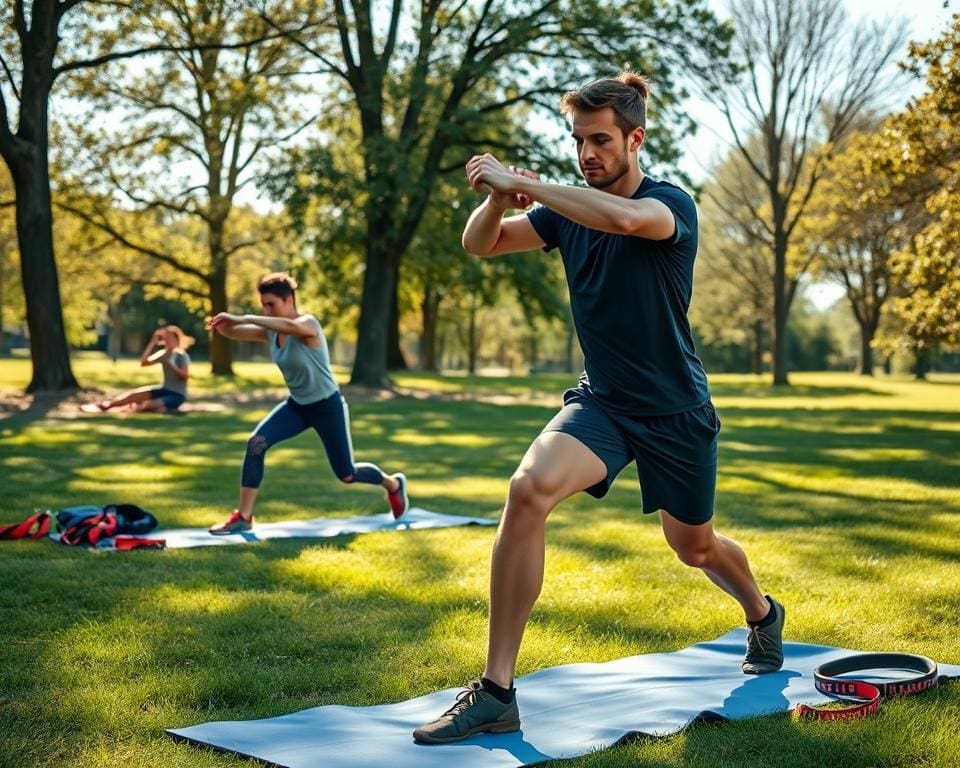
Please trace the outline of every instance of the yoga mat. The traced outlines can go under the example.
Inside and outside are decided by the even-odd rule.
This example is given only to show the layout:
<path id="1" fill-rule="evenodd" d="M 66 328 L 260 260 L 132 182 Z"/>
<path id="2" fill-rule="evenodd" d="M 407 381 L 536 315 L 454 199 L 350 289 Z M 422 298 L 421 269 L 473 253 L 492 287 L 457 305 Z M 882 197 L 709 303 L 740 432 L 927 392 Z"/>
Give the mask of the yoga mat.
<path id="1" fill-rule="evenodd" d="M 274 539 L 303 538 L 322 538 L 348 534 L 395 530 L 402 531 L 472 525 L 495 526 L 499 520 L 437 513 L 418 508 L 411 508 L 398 521 L 389 513 L 348 518 L 326 518 L 268 523 L 255 523 L 253 529 L 242 533 L 217 536 L 212 535 L 204 528 L 158 529 L 138 538 L 165 539 L 167 548 L 185 548 L 241 544 Z M 59 533 L 53 533 L 50 537 L 59 541 Z M 112 545 L 96 548 L 112 550 Z"/>
<path id="2" fill-rule="evenodd" d="M 817 705 L 831 700 L 815 690 L 812 673 L 815 666 L 855 651 L 800 643 L 785 643 L 785 668 L 774 674 L 746 676 L 739 671 L 746 643 L 746 629 L 736 629 L 717 639 L 674 652 L 640 655 L 598 664 L 584 663 L 547 668 L 517 680 L 522 730 L 507 735 L 484 734 L 450 745 L 417 745 L 412 739 L 413 728 L 438 716 L 451 706 L 459 689 L 454 688 L 398 703 L 366 707 L 324 706 L 263 720 L 207 723 L 168 731 L 173 737 L 254 758 L 285 768 L 447 768 L 451 766 L 477 766 L 484 768 L 528 765 L 547 760 L 576 757 L 638 735 L 661 736 L 674 733 L 696 720 L 739 719 L 786 711 L 801 703 Z M 941 665 L 941 674 L 960 677 L 960 666 Z"/>

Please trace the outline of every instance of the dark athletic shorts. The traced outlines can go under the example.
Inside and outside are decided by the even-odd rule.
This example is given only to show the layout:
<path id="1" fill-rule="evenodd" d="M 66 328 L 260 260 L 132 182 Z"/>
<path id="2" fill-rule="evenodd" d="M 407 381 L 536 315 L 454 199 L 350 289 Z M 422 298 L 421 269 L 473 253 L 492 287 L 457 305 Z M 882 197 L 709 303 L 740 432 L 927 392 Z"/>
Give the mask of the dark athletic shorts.
<path id="1" fill-rule="evenodd" d="M 602 498 L 620 471 L 632 461 L 636 461 L 644 513 L 651 513 L 661 509 L 682 522 L 694 525 L 702 524 L 712 519 L 717 467 L 717 437 L 721 424 L 711 401 L 689 411 L 673 415 L 644 417 L 627 416 L 604 409 L 593 395 L 579 387 L 565 391 L 563 409 L 544 427 L 543 432 L 557 431 L 570 435 L 585 445 L 604 462 L 608 477 L 585 491 L 596 498 Z"/>
<path id="2" fill-rule="evenodd" d="M 151 391 L 151 398 L 162 402 L 167 411 L 176 411 L 185 401 L 185 396 L 180 393 L 164 388 L 156 388 Z"/>

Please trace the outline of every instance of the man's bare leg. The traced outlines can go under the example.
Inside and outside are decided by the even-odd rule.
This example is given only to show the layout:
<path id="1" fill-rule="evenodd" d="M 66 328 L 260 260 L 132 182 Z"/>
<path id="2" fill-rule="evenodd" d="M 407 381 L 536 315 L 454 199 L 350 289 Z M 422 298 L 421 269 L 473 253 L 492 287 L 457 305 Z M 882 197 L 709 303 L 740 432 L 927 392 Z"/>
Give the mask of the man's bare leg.
<path id="1" fill-rule="evenodd" d="M 733 540 L 715 533 L 712 521 L 697 525 L 686 524 L 673 517 L 666 510 L 661 510 L 661 525 L 667 541 L 682 562 L 693 567 L 701 568 L 710 580 L 741 604 L 748 622 L 758 622 L 766 616 L 770 607 L 755 581 L 744 552 Z"/>
<path id="2" fill-rule="evenodd" d="M 511 688 L 517 658 L 527 619 L 541 591 L 543 578 L 546 517 L 560 501 L 601 481 L 606 477 L 606 466 L 592 451 L 572 436 L 558 432 L 547 432 L 540 435 L 529 448 L 511 480 L 509 494 L 493 550 L 491 573 L 488 654 L 484 677 L 505 688 Z"/>
<path id="3" fill-rule="evenodd" d="M 746 556 L 740 547 L 730 539 L 715 533 L 711 521 L 701 525 L 690 525 L 681 522 L 661 509 L 661 522 L 667 541 L 684 563 L 702 569 L 711 581 L 738 601 L 743 609 L 750 628 L 742 671 L 747 674 L 762 674 L 778 671 L 783 665 L 783 631 L 785 619 L 785 608 L 774 599 L 765 597 L 760 591 L 751 572 Z"/>

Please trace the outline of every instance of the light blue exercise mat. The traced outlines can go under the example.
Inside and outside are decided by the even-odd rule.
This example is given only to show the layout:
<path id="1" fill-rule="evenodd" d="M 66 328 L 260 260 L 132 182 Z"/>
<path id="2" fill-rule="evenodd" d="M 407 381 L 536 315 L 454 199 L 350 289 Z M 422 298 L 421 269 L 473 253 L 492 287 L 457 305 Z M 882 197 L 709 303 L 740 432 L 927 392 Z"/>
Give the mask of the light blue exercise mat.
<path id="1" fill-rule="evenodd" d="M 207 723 L 168 731 L 173 737 L 254 758 L 285 768 L 427 768 L 522 766 L 548 760 L 575 757 L 638 735 L 661 736 L 674 733 L 696 720 L 740 719 L 790 710 L 801 702 L 814 706 L 831 700 L 815 690 L 812 672 L 819 664 L 854 652 L 825 646 L 786 642 L 784 667 L 780 672 L 758 676 L 744 676 L 739 670 L 745 647 L 746 629 L 737 629 L 711 642 L 701 643 L 677 652 L 640 655 L 599 664 L 585 663 L 559 666 L 535 672 L 516 681 L 522 729 L 512 734 L 476 736 L 459 743 L 444 745 L 417 745 L 412 739 L 413 728 L 438 716 L 452 704 L 459 689 L 449 689 L 403 702 L 366 707 L 325 706 L 263 720 Z M 941 665 L 941 675 L 960 676 L 960 666 Z"/>
<path id="2" fill-rule="evenodd" d="M 274 539 L 335 537 L 340 535 L 384 531 L 403 531 L 472 525 L 493 526 L 498 525 L 499 520 L 437 513 L 418 508 L 411 508 L 398 521 L 389 513 L 347 518 L 328 518 L 266 523 L 255 523 L 251 530 L 242 533 L 213 536 L 205 528 L 157 529 L 139 538 L 164 539 L 168 548 L 186 548 L 242 544 Z M 53 533 L 50 537 L 59 540 L 59 533 Z M 102 549 L 111 549 L 109 544 Z"/>

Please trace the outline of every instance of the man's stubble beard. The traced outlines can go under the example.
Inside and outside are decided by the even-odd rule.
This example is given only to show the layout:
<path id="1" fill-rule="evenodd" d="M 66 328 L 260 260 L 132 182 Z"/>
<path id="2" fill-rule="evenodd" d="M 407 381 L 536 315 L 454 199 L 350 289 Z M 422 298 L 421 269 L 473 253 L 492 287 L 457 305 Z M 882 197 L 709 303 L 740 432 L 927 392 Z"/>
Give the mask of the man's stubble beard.
<path id="1" fill-rule="evenodd" d="M 614 171 L 600 179 L 590 180 L 585 176 L 585 180 L 589 187 L 600 189 L 605 189 L 616 183 L 617 181 L 629 172 L 629 155 L 625 152 L 618 157 Z"/>

